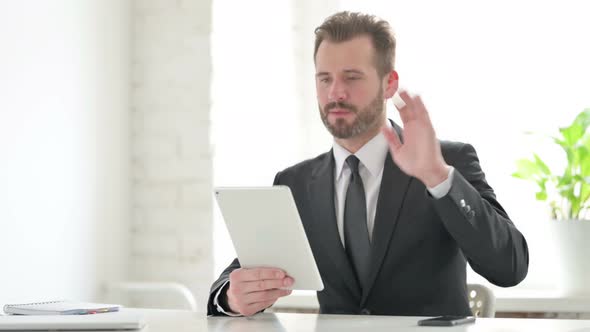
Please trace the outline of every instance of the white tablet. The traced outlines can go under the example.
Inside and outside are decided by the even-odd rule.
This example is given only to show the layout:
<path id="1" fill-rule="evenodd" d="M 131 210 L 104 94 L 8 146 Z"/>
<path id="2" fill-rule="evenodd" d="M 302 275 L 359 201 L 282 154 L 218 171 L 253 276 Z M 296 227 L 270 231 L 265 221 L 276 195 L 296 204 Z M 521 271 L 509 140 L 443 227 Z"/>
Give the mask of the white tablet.
<path id="1" fill-rule="evenodd" d="M 246 268 L 259 267 L 273 267 L 282 269 L 294 279 L 294 284 L 288 288 L 299 290 L 315 290 L 319 291 L 323 289 L 323 283 L 302 224 L 290 188 L 285 186 L 275 186 L 271 187 L 256 187 L 214 188 L 215 195 L 242 267 Z"/>

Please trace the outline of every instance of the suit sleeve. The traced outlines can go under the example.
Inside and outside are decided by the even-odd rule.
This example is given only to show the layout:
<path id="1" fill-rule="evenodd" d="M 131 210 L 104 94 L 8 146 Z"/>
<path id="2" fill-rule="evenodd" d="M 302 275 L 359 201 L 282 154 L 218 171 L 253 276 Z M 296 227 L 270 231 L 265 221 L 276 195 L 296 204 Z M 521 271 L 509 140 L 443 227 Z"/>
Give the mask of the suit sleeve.
<path id="1" fill-rule="evenodd" d="M 506 287 L 513 286 L 521 282 L 527 274 L 529 260 L 527 243 L 523 235 L 515 226 L 497 200 L 493 190 L 486 181 L 475 150 L 471 145 L 465 144 L 459 148 L 452 164 L 456 170 L 450 190 L 447 195 L 434 201 L 435 208 L 447 230 L 458 244 L 473 270 L 495 285 Z"/>
<path id="2" fill-rule="evenodd" d="M 207 306 L 207 316 L 226 316 L 225 314 L 219 311 L 214 303 L 215 296 L 221 287 L 229 280 L 229 276 L 232 271 L 236 269 L 240 268 L 240 264 L 237 257 L 221 274 L 217 280 L 212 284 L 209 295 Z M 219 304 L 223 307 L 227 308 L 227 304 L 223 301 Z M 223 295 L 227 291 L 227 287 L 225 287 Z M 225 296 L 220 296 L 220 299 L 225 298 Z"/>
<path id="3" fill-rule="evenodd" d="M 241 267 L 239 261 L 236 257 L 231 264 L 224 270 L 216 281 L 212 284 L 209 295 L 207 306 L 207 316 L 225 316 L 225 314 L 219 311 L 214 303 L 215 296 L 222 286 L 229 280 L 229 276 L 232 271 Z M 276 185 L 280 183 L 279 177 L 281 173 L 279 172 L 275 177 L 273 185 Z M 227 290 L 229 283 L 227 285 L 223 291 L 222 295 L 224 295 Z M 227 308 L 227 303 L 222 302 L 221 306 Z M 220 296 L 220 298 L 225 298 L 225 296 Z"/>

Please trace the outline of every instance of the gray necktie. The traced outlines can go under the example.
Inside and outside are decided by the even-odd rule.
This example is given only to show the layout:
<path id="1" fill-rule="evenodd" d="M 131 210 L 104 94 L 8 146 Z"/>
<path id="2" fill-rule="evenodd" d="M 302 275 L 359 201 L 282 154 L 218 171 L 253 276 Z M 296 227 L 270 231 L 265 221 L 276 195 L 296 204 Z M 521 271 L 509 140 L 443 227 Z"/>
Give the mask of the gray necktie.
<path id="1" fill-rule="evenodd" d="M 346 252 L 355 269 L 359 283 L 364 288 L 369 272 L 370 250 L 370 243 L 367 225 L 366 201 L 362 178 L 359 173 L 359 160 L 355 155 L 350 155 L 346 160 L 351 170 L 350 182 L 347 190 L 345 203 L 344 216 L 344 238 Z"/>

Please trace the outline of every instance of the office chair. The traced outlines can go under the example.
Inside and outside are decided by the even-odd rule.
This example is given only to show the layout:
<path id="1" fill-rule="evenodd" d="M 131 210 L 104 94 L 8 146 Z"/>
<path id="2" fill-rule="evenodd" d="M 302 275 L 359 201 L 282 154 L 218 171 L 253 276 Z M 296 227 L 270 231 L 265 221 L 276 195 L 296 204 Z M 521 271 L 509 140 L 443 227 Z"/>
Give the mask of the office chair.
<path id="1" fill-rule="evenodd" d="M 183 284 L 172 282 L 115 282 L 103 285 L 103 298 L 107 301 L 113 303 L 121 304 L 127 307 L 187 310 L 197 311 L 198 307 L 195 298 L 189 289 Z"/>
<path id="2" fill-rule="evenodd" d="M 495 297 L 491 289 L 483 285 L 479 284 L 467 284 L 468 295 L 469 305 L 472 312 L 474 316 L 479 317 L 493 318 L 495 315 Z"/>

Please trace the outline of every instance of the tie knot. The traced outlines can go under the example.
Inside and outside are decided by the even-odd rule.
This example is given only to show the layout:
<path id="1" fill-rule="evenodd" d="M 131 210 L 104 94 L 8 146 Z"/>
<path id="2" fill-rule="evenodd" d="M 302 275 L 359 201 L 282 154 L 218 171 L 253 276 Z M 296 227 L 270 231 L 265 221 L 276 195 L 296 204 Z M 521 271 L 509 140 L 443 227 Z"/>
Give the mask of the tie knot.
<path id="1" fill-rule="evenodd" d="M 357 174 L 359 170 L 359 164 L 360 160 L 354 155 L 349 155 L 351 156 L 347 157 L 346 162 L 350 168 L 352 172 L 352 173 Z"/>

